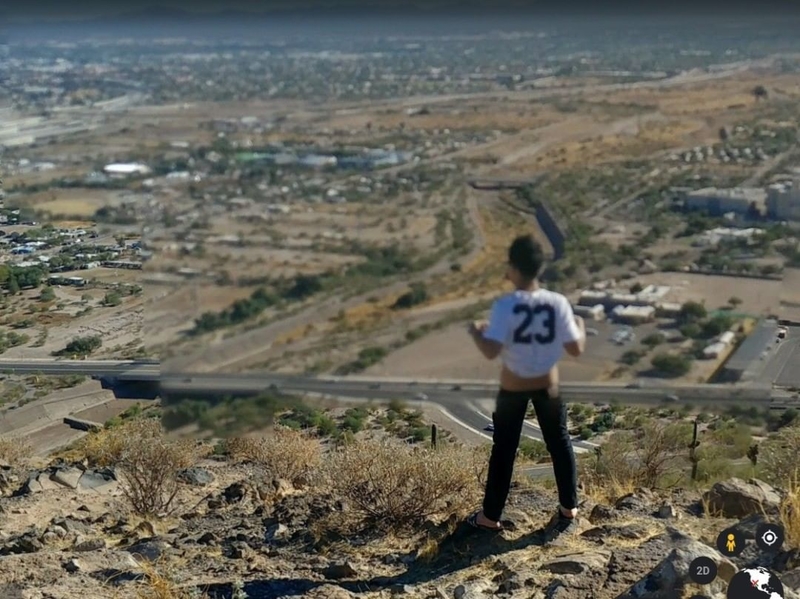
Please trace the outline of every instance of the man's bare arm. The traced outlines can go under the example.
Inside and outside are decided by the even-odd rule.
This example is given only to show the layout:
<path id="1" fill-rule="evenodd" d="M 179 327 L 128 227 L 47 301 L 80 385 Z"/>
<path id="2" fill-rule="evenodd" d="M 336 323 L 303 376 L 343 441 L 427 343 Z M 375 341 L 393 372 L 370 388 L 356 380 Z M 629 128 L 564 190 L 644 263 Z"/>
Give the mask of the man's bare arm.
<path id="1" fill-rule="evenodd" d="M 586 340 L 585 323 L 582 317 L 576 315 L 574 318 L 577 325 L 582 334 L 579 340 L 573 342 L 569 342 L 564 345 L 566 352 L 573 357 L 579 357 L 584 352 L 585 348 Z"/>
<path id="2" fill-rule="evenodd" d="M 502 351 L 503 345 L 499 342 L 487 339 L 482 335 L 488 325 L 486 322 L 474 322 L 469 325 L 468 331 L 478 349 L 487 359 L 491 360 L 497 357 Z"/>

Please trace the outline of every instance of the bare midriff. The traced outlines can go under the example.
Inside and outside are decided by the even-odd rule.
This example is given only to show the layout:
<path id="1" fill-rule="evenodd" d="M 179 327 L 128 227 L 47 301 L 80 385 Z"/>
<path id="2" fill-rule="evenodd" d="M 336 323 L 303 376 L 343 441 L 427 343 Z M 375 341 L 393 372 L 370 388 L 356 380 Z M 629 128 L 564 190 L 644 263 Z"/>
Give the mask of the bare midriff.
<path id="1" fill-rule="evenodd" d="M 528 378 L 519 376 L 503 365 L 500 376 L 500 385 L 502 389 L 513 392 L 532 391 L 544 389 L 550 389 L 553 395 L 557 395 L 559 380 L 558 366 L 554 366 L 547 374 Z"/>

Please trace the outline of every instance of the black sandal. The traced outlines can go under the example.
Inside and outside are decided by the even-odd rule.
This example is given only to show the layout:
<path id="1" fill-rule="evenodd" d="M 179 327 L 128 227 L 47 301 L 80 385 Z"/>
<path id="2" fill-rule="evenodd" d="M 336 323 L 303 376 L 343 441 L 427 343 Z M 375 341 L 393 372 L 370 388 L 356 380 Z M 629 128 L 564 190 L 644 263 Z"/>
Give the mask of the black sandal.
<path id="1" fill-rule="evenodd" d="M 472 514 L 472 515 L 467 518 L 467 523 L 471 526 L 476 529 L 493 532 L 501 532 L 503 529 L 503 525 L 501 524 L 497 527 L 492 527 L 484 525 L 479 523 L 477 519 L 480 512 L 479 511 Z"/>

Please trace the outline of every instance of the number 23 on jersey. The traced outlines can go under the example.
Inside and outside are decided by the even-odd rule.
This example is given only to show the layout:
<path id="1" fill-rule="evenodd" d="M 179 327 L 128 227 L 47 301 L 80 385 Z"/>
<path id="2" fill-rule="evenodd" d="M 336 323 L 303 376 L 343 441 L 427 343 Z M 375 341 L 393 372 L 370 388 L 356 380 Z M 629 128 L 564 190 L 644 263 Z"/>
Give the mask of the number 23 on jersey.
<path id="1" fill-rule="evenodd" d="M 513 311 L 514 315 L 523 315 L 522 322 L 514 329 L 513 342 L 519 344 L 531 344 L 535 341 L 540 344 L 551 344 L 556 338 L 556 310 L 551 304 L 538 304 L 532 305 L 525 303 L 515 304 Z"/>

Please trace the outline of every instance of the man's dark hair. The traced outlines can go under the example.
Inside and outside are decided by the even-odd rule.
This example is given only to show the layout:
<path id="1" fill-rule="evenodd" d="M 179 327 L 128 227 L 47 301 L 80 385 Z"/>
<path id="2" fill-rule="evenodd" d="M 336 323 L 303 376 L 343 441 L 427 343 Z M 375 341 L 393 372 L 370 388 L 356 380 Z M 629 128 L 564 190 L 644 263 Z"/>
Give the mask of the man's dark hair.
<path id="1" fill-rule="evenodd" d="M 542 268 L 544 261 L 544 254 L 541 246 L 531 234 L 517 236 L 510 246 L 508 252 L 508 260 L 511 266 L 515 268 L 524 276 L 532 279 L 538 276 Z"/>

